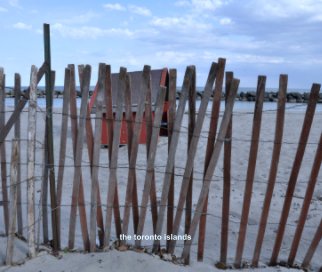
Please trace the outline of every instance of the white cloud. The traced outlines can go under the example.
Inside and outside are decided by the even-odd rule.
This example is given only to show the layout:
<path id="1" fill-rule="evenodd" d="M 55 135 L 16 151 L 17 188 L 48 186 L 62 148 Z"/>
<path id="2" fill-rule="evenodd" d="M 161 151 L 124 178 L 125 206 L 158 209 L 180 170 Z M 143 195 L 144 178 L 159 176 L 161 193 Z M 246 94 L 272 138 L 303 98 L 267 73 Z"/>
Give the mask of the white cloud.
<path id="1" fill-rule="evenodd" d="M 221 19 L 220 18 L 219 23 L 222 25 L 228 25 L 232 24 L 232 22 L 231 18 L 226 17 Z"/>
<path id="2" fill-rule="evenodd" d="M 105 9 L 112 10 L 122 11 L 126 9 L 125 7 L 118 3 L 107 3 L 109 4 L 104 4 L 103 6 Z"/>
<path id="3" fill-rule="evenodd" d="M 134 5 L 129 5 L 128 7 L 130 12 L 140 15 L 145 16 L 151 16 L 152 14 L 152 13 L 148 8 Z"/>
<path id="4" fill-rule="evenodd" d="M 24 30 L 30 30 L 32 29 L 32 25 L 27 24 L 20 22 L 16 23 L 13 25 L 13 28 Z"/>
<path id="5" fill-rule="evenodd" d="M 70 18 L 64 19 L 59 22 L 64 23 L 81 24 L 83 24 L 90 22 L 93 19 L 98 17 L 99 15 L 97 13 L 90 11 L 88 11 L 88 12 L 74 16 Z"/>
<path id="6" fill-rule="evenodd" d="M 248 2 L 248 9 L 253 11 L 253 13 L 265 20 L 283 19 L 294 18 L 304 15 L 310 17 L 315 17 L 319 18 L 322 11 L 322 1 L 304 0 L 269 0 L 271 1 L 263 0 L 255 0 Z"/>
<path id="7" fill-rule="evenodd" d="M 229 0 L 189 0 L 191 1 L 185 0 L 179 0 L 174 3 L 175 6 L 182 7 L 188 7 L 192 9 L 195 13 L 196 12 L 213 11 L 216 10 L 229 2 Z"/>
<path id="8" fill-rule="evenodd" d="M 22 7 L 19 2 L 19 0 L 9 0 L 9 5 L 15 8 L 17 8 L 21 9 Z"/>
<path id="9" fill-rule="evenodd" d="M 155 54 L 156 59 L 162 60 L 163 63 L 171 63 L 172 65 L 179 64 L 187 64 L 193 62 L 195 55 L 196 54 L 188 52 L 170 51 L 160 51 Z"/>
<path id="10" fill-rule="evenodd" d="M 120 35 L 120 36 L 131 37 L 135 34 L 133 32 L 126 28 L 125 29 L 119 28 L 113 28 L 107 29 L 96 27 L 85 26 L 81 27 L 70 27 L 59 23 L 55 23 L 57 24 L 52 25 L 52 30 L 57 32 L 64 37 L 68 37 L 78 39 L 89 38 L 94 39 L 102 37 Z"/>
<path id="11" fill-rule="evenodd" d="M 151 20 L 150 24 L 154 26 L 160 27 L 173 30 L 182 30 L 185 32 L 189 31 L 190 33 L 191 29 L 197 30 L 195 29 L 202 30 L 208 30 L 211 28 L 211 24 L 204 22 L 198 20 L 198 19 L 191 16 L 186 16 L 188 17 L 156 17 Z"/>
<path id="12" fill-rule="evenodd" d="M 9 11 L 5 8 L 0 6 L 0 12 L 6 12 Z"/>

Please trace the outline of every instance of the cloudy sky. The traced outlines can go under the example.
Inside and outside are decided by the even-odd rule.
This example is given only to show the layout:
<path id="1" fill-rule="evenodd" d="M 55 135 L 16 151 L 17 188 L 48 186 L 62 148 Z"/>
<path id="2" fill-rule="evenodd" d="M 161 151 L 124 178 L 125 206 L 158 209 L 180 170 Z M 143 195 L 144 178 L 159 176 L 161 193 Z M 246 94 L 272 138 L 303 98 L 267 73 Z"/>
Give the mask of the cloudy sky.
<path id="1" fill-rule="evenodd" d="M 155 68 L 169 67 L 178 69 L 179 86 L 186 66 L 193 64 L 197 66 L 197 86 L 204 85 L 211 62 L 222 56 L 227 59 L 226 70 L 234 71 L 236 77 L 241 78 L 241 87 L 255 87 L 258 75 L 263 74 L 268 76 L 267 87 L 277 87 L 279 74 L 284 73 L 289 74 L 289 87 L 310 89 L 312 82 L 322 82 L 322 0 L 191 0 L 129 1 L 80 0 L 76 1 L 0 0 L 0 33 L 1 37 L 0 66 L 4 67 L 7 78 L 7 85 L 12 85 L 14 72 L 19 72 L 23 79 L 23 84 L 28 85 L 30 68 L 33 63 L 39 67 L 43 61 L 43 44 L 42 29 L 43 23 L 51 23 L 52 68 L 57 72 L 57 85 L 62 85 L 64 69 L 68 63 L 81 64 L 91 64 L 93 69 L 92 84 L 96 83 L 98 62 L 110 63 L 114 72 L 118 71 L 120 66 L 125 66 L 130 71 L 141 70 L 146 63 Z"/>

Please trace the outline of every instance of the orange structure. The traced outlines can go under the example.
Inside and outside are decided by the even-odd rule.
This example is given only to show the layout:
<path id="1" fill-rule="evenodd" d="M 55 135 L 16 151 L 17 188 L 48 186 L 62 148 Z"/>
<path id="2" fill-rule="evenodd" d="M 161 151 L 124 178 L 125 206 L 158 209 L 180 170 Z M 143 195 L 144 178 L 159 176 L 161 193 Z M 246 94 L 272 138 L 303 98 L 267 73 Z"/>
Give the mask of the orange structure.
<path id="1" fill-rule="evenodd" d="M 151 70 L 151 94 L 152 106 L 154 105 L 156 100 L 157 94 L 161 86 L 166 86 L 168 89 L 168 68 L 156 70 Z M 130 72 L 128 73 L 131 79 L 131 96 L 133 108 L 132 112 L 133 114 L 133 120 L 135 120 L 136 112 L 134 107 L 138 104 L 140 93 L 140 88 L 142 76 L 142 71 L 136 71 L 134 72 Z M 113 109 L 116 107 L 115 103 L 118 90 L 118 85 L 119 73 L 112 73 L 111 77 L 112 97 Z M 168 95 L 166 95 L 166 100 L 164 104 L 164 111 L 161 125 L 160 136 L 167 136 L 167 118 L 168 104 L 167 99 Z M 120 144 L 125 146 L 128 142 L 127 125 L 124 111 L 123 118 L 121 129 Z M 106 115 L 104 112 L 103 115 L 101 145 L 108 145 L 108 132 L 106 119 Z M 144 115 L 143 118 L 139 142 L 141 144 L 146 144 L 146 121 Z M 95 102 L 98 90 L 97 85 L 89 102 L 89 108 L 91 112 L 95 107 Z M 152 110 L 152 117 L 154 116 L 154 112 Z"/>

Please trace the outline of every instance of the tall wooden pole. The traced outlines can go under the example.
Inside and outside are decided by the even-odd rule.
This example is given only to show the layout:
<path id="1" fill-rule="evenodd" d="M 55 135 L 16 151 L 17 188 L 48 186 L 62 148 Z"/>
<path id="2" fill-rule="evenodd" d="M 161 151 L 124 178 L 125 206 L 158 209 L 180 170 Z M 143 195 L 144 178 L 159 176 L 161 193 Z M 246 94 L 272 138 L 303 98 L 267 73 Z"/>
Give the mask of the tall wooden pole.
<path id="1" fill-rule="evenodd" d="M 44 54 L 45 62 L 48 68 L 45 75 L 46 95 L 46 121 L 47 139 L 46 143 L 48 152 L 48 164 L 50 187 L 51 206 L 52 226 L 53 244 L 53 248 L 54 252 L 60 248 L 59 241 L 59 230 L 57 224 L 57 211 L 56 192 L 55 179 L 54 164 L 53 141 L 53 121 L 52 116 L 53 94 L 52 96 L 53 89 L 51 77 L 51 63 L 50 40 L 50 28 L 49 24 L 44 24 Z"/>

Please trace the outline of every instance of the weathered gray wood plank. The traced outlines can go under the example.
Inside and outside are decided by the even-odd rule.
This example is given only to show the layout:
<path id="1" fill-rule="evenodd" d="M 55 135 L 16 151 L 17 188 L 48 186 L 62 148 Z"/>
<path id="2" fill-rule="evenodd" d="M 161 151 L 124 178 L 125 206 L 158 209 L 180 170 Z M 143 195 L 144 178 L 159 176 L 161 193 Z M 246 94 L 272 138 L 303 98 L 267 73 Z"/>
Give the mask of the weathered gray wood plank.
<path id="1" fill-rule="evenodd" d="M 220 126 L 218 135 L 211 158 L 206 173 L 204 177 L 204 182 L 201 190 L 196 208 L 190 228 L 189 234 L 192 240 L 187 240 L 182 253 L 182 258 L 185 259 L 189 256 L 191 247 L 200 218 L 204 205 L 206 199 L 208 194 L 211 181 L 216 166 L 220 155 L 221 150 L 230 121 L 234 104 L 235 99 L 239 84 L 239 79 L 233 79 L 231 87 L 230 96 L 229 94 L 227 105 L 225 109 L 221 124 Z"/>

